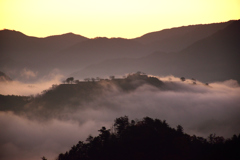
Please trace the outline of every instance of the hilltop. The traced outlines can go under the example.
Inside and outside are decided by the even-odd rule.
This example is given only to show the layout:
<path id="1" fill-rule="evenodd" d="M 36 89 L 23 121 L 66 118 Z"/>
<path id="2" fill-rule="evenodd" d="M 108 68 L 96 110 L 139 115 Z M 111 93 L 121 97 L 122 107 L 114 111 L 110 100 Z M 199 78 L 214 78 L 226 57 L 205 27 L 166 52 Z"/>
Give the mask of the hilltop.
<path id="1" fill-rule="evenodd" d="M 67 110 L 73 111 L 79 107 L 84 107 L 83 104 L 85 104 L 105 96 L 107 92 L 120 92 L 123 94 L 131 92 L 144 85 L 149 85 L 160 89 L 164 89 L 164 84 L 162 81 L 155 77 L 148 76 L 140 72 L 133 74 L 129 74 L 128 76 L 121 78 L 115 78 L 114 76 L 110 76 L 110 79 L 91 78 L 86 78 L 85 81 L 74 80 L 73 76 L 65 80 L 63 84 L 58 85 L 54 85 L 47 90 L 42 91 L 42 93 L 35 96 L 15 96 L 13 95 L 9 96 L 5 96 L 1 95 L 1 101 L 5 103 L 0 104 L 0 109 L 6 111 L 12 111 L 18 114 L 25 114 L 29 113 L 33 111 L 37 114 L 43 114 L 47 117 L 50 116 L 54 116 L 53 112 L 63 112 L 67 105 Z"/>

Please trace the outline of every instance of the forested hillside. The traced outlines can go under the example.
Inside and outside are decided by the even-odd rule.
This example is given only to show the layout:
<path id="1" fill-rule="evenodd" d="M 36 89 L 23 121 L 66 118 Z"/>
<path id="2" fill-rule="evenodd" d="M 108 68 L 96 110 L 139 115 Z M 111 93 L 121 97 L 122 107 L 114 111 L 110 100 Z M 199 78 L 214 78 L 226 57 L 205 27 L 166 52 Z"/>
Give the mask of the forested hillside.
<path id="1" fill-rule="evenodd" d="M 90 135 L 85 141 L 80 141 L 64 154 L 63 153 L 59 154 L 57 160 L 130 160 L 144 160 L 148 159 L 155 160 L 194 160 L 236 160 L 240 158 L 240 135 L 235 135 L 230 139 L 225 139 L 214 134 L 209 135 L 207 139 L 193 135 L 192 136 L 184 132 L 183 127 L 179 125 L 175 128 L 170 127 L 165 120 L 154 119 L 146 117 L 141 120 L 129 120 L 127 116 L 116 118 L 113 125 L 109 130 L 105 127 L 99 128 L 99 135 L 94 137 Z"/>

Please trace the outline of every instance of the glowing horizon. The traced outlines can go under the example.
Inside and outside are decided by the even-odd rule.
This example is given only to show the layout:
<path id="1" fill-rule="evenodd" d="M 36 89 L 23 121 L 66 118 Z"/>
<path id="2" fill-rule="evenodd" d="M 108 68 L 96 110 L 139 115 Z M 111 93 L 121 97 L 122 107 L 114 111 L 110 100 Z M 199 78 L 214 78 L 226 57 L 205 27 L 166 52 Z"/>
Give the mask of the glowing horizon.
<path id="1" fill-rule="evenodd" d="M 0 30 L 7 29 L 19 31 L 29 36 L 40 37 L 45 37 L 53 35 L 65 34 L 70 32 L 90 38 L 99 37 L 109 37 L 135 38 L 150 32 L 158 31 L 163 29 L 196 24 L 205 24 L 223 22 L 240 19 L 240 0 L 196 0 L 198 1 L 184 0 L 181 1 L 175 0 L 165 2 L 157 0 L 123 0 L 119 1 L 109 0 L 104 0 L 100 1 L 92 0 L 85 1 L 79 0 L 71 0 L 67 1 L 59 0 L 43 0 L 39 1 L 35 0 L 2 0 L 0 3 Z"/>

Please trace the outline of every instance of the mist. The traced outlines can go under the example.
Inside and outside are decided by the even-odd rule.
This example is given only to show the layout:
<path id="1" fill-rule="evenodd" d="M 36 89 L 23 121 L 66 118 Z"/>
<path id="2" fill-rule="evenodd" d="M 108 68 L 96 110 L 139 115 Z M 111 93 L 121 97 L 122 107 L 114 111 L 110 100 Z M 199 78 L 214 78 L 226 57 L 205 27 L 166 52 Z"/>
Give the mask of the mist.
<path id="1" fill-rule="evenodd" d="M 5 160 L 9 160 L 24 159 L 28 160 L 33 159 L 39 159 L 43 156 L 50 160 L 56 158 L 59 153 L 65 153 L 73 145 L 80 141 L 84 141 L 90 135 L 96 135 L 101 127 L 111 128 L 116 118 L 126 115 L 131 119 L 137 120 L 147 116 L 164 120 L 172 127 L 179 125 L 183 126 L 185 132 L 192 135 L 207 137 L 212 133 L 229 138 L 234 134 L 240 134 L 240 125 L 240 88 L 238 82 L 234 80 L 230 80 L 222 82 L 215 82 L 207 85 L 198 81 L 194 85 L 192 79 L 187 79 L 183 82 L 177 77 L 169 76 L 167 77 L 157 77 L 163 82 L 163 86 L 159 88 L 148 84 L 144 84 L 129 92 L 124 92 L 116 85 L 106 82 L 102 82 L 101 85 L 106 88 L 99 95 L 95 95 L 90 101 L 80 101 L 80 97 L 73 97 L 72 103 L 62 106 L 54 105 L 55 103 L 51 103 L 52 107 L 46 107 L 34 102 L 26 106 L 28 109 L 20 114 L 14 110 L 6 111 L 0 111 L 0 126 L 5 129 L 0 132 L 0 159 Z M 19 85 L 19 89 L 16 93 L 17 88 L 9 88 L 9 94 L 15 94 L 28 95 L 32 90 L 25 90 L 26 85 Z M 59 77 L 42 83 L 35 84 L 36 88 L 46 87 L 53 82 L 59 82 Z M 34 105 L 39 105 L 39 107 L 34 108 Z M 79 100 L 79 104 L 75 102 Z"/>
<path id="2" fill-rule="evenodd" d="M 62 79 L 64 76 L 63 75 L 53 71 L 47 75 L 40 78 L 36 81 L 32 82 L 27 82 L 23 80 L 20 81 L 20 80 L 4 81 L 0 81 L 0 94 L 5 95 L 22 95 L 26 96 L 39 94 L 40 93 L 44 90 L 48 89 L 49 88 L 53 85 L 60 84 Z M 21 72 L 22 77 L 25 79 L 35 78 L 37 75 L 37 74 L 30 70 L 24 69 L 23 72 Z"/>

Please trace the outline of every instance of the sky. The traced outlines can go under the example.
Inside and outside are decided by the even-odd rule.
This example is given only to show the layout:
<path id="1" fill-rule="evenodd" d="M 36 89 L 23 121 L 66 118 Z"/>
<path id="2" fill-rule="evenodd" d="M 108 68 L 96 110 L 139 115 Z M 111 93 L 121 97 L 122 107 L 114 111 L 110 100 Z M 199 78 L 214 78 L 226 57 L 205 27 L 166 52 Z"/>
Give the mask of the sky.
<path id="1" fill-rule="evenodd" d="M 19 31 L 29 36 L 42 37 L 53 35 L 57 35 L 72 32 L 89 38 L 100 37 L 111 37 L 134 38 L 150 32 L 162 30 L 162 29 L 182 26 L 196 24 L 204 24 L 218 22 L 224 22 L 230 20 L 240 19 L 240 0 L 169 0 L 168 1 L 162 0 L 88 0 L 7 0 L 0 0 L 0 30 L 5 29 L 9 29 Z"/>

